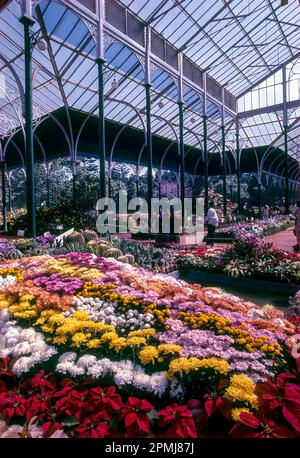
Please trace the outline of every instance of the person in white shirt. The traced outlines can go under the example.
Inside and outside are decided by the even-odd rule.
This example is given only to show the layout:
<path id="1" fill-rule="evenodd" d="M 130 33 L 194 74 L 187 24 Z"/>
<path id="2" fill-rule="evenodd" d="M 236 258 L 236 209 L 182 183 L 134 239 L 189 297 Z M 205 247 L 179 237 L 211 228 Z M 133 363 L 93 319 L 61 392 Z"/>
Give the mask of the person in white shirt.
<path id="1" fill-rule="evenodd" d="M 215 206 L 213 202 L 210 202 L 209 207 L 206 218 L 207 228 L 208 226 L 207 241 L 207 245 L 214 245 L 214 236 L 217 225 L 218 227 L 219 219 L 217 213 L 215 209 Z"/>

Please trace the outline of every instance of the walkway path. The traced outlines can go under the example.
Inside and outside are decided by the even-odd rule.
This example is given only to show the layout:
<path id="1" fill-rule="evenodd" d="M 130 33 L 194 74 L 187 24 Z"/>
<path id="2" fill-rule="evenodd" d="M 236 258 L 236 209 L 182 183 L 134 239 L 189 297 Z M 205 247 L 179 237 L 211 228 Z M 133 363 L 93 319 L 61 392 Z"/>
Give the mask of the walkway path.
<path id="1" fill-rule="evenodd" d="M 285 230 L 272 235 L 265 238 L 266 241 L 272 242 L 277 249 L 280 249 L 289 252 L 293 252 L 293 247 L 296 243 L 296 238 L 294 235 L 293 231 L 293 227 L 292 227 Z"/>

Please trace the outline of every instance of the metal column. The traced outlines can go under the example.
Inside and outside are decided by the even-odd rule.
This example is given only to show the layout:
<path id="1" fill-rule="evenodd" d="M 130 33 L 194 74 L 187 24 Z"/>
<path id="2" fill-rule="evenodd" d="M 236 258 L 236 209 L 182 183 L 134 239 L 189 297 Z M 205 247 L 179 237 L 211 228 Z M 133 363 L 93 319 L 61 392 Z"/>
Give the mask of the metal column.
<path id="1" fill-rule="evenodd" d="M 100 198 L 106 198 L 106 185 L 105 162 L 105 128 L 104 105 L 104 68 L 105 60 L 101 58 L 97 58 L 98 78 L 98 133 L 98 146 L 99 150 L 98 152 L 99 156 L 100 178 Z"/>
<path id="2" fill-rule="evenodd" d="M 28 237 L 36 238 L 36 211 L 35 190 L 34 167 L 33 131 L 32 120 L 32 52 L 31 29 L 35 21 L 31 17 L 24 15 L 20 20 L 24 29 L 24 50 L 25 72 L 25 127 L 26 159 L 26 176 L 27 198 Z"/>
<path id="3" fill-rule="evenodd" d="M 241 178 L 240 159 L 241 154 L 240 149 L 240 145 L 239 126 L 239 122 L 237 118 L 236 120 L 236 166 L 237 186 L 237 201 L 238 211 L 241 212 Z"/>
<path id="4" fill-rule="evenodd" d="M 225 128 L 225 113 L 224 88 L 222 88 L 222 117 L 221 115 L 222 121 L 221 131 L 222 141 L 222 150 L 223 172 L 223 215 L 226 216 L 227 214 L 227 188 L 226 181 L 227 177 L 226 166 L 226 149 Z"/>
<path id="5" fill-rule="evenodd" d="M 106 185 L 105 162 L 106 149 L 105 134 L 104 100 L 104 76 L 105 62 L 104 25 L 104 15 L 105 7 L 104 0 L 97 0 L 99 15 L 99 20 L 97 30 L 96 49 L 97 47 L 97 59 L 96 59 L 98 75 L 98 145 L 99 169 L 99 177 L 100 181 L 99 185 L 99 198 L 106 198 Z"/>
<path id="6" fill-rule="evenodd" d="M 3 227 L 2 225 L 3 232 L 7 232 L 7 212 L 6 193 L 6 185 L 5 166 L 5 162 L 3 159 L 1 162 L 1 169 L 2 189 L 2 211 Z"/>
<path id="7" fill-rule="evenodd" d="M 288 214 L 289 212 L 289 181 L 288 158 L 288 123 L 287 100 L 287 85 L 286 70 L 286 66 L 283 66 L 282 72 L 283 76 L 283 118 L 284 140 L 284 160 L 285 168 L 284 172 L 285 178 L 285 213 Z"/>
<path id="8" fill-rule="evenodd" d="M 183 113 L 183 102 L 179 100 L 178 104 L 179 108 L 179 138 L 180 160 L 180 196 L 182 212 L 182 231 L 184 228 L 184 220 L 185 208 L 184 204 L 185 194 L 185 170 L 184 147 L 184 137 L 183 126 L 184 122 Z"/>
<path id="9" fill-rule="evenodd" d="M 207 112 L 207 100 L 206 95 L 207 97 L 206 78 L 206 73 L 203 73 L 203 129 L 203 150 L 204 172 L 204 211 L 205 215 L 207 214 L 209 201 L 208 203 L 208 157 L 207 138 L 208 131 L 207 126 L 208 121 Z"/>
<path id="10" fill-rule="evenodd" d="M 148 215 L 148 225 L 150 233 L 151 231 L 151 215 L 153 192 L 153 177 L 152 173 L 153 169 L 152 143 L 151 120 L 151 65 L 150 61 L 151 47 L 151 31 L 149 26 L 146 31 L 146 48 L 145 59 L 146 63 L 145 72 L 145 87 L 146 109 L 146 138 L 147 142 L 146 146 L 147 158 L 147 180 L 148 188 L 147 193 Z"/>

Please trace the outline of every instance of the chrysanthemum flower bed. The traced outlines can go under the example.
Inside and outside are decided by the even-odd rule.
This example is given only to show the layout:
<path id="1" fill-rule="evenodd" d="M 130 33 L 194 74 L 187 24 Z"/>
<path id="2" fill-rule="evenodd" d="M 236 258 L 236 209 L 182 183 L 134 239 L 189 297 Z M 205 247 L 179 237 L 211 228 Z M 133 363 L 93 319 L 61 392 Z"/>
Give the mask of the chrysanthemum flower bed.
<path id="1" fill-rule="evenodd" d="M 0 410 L 2 434 L 44 437 L 50 437 L 54 434 L 75 437 L 140 436 L 173 437 L 192 437 L 215 434 L 226 435 L 255 434 L 279 437 L 300 434 L 300 390 L 290 349 L 295 331 L 294 325 L 285 319 L 281 312 L 268 307 L 264 309 L 214 288 L 205 288 L 179 281 L 167 275 L 157 275 L 111 259 L 97 258 L 89 253 L 74 253 L 69 255 L 25 258 L 0 265 L 0 334 L 2 338 L 0 379 Z M 269 389 L 274 398 L 263 396 Z"/>

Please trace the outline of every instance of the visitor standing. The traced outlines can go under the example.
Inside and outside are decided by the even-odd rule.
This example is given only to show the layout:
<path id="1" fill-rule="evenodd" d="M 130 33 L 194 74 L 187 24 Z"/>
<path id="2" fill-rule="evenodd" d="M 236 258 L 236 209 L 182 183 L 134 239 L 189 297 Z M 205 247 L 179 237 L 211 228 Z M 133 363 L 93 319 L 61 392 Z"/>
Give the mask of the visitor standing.
<path id="1" fill-rule="evenodd" d="M 210 245 L 214 245 L 214 236 L 217 225 L 218 227 L 219 219 L 217 213 L 215 209 L 215 206 L 213 202 L 210 202 L 209 207 L 206 218 L 207 228 L 208 226 L 207 240 L 207 244 Z"/>

